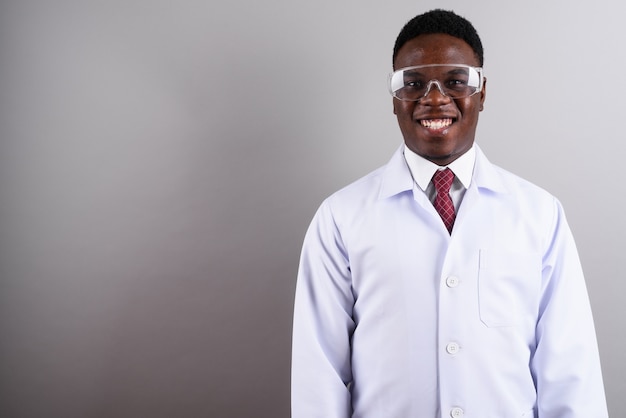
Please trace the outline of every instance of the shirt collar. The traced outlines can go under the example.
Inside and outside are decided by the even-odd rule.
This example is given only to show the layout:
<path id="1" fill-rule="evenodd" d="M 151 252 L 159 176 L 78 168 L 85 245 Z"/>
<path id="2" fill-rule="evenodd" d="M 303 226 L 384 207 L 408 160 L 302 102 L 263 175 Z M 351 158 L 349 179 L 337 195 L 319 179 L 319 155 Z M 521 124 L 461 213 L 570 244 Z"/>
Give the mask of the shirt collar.
<path id="1" fill-rule="evenodd" d="M 383 169 L 379 194 L 379 198 L 384 199 L 400 193 L 412 190 L 415 186 L 417 182 L 413 180 L 412 174 L 404 154 L 405 145 L 401 144 L 391 158 L 388 164 Z M 507 188 L 502 179 L 500 173 L 500 169 L 490 163 L 478 145 L 474 143 L 473 147 L 475 154 L 475 167 L 473 170 L 473 179 L 467 183 L 472 184 L 479 189 L 490 190 L 496 193 L 506 193 Z"/>
<path id="2" fill-rule="evenodd" d="M 422 190 L 426 190 L 435 172 L 446 167 L 451 169 L 466 190 L 470 186 L 476 158 L 476 152 L 474 143 L 470 149 L 447 166 L 440 166 L 420 156 L 404 145 L 403 151 L 405 159 L 413 178 L 417 184 Z"/>

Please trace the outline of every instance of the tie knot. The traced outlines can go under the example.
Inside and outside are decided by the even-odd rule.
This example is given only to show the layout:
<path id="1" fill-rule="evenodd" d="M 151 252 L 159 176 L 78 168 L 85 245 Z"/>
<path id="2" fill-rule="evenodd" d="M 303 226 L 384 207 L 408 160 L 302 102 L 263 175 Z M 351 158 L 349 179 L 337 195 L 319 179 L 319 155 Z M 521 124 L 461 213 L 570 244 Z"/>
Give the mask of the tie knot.
<path id="1" fill-rule="evenodd" d="M 454 178 L 454 174 L 448 167 L 444 170 L 437 170 L 433 176 L 432 180 L 436 190 L 438 194 L 448 194 L 452 183 Z"/>

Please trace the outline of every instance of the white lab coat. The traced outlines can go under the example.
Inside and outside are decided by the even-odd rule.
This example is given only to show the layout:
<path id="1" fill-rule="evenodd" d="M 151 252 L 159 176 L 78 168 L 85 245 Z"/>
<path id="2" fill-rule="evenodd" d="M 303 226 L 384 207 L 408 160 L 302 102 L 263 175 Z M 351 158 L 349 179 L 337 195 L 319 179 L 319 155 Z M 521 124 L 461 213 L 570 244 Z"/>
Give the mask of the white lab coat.
<path id="1" fill-rule="evenodd" d="M 451 236 L 426 195 L 414 184 L 400 147 L 388 164 L 327 198 L 317 212 L 305 237 L 298 276 L 294 315 L 292 369 L 292 417 L 297 418 L 407 418 L 412 417 L 499 418 L 528 417 L 551 418 L 599 418 L 608 417 L 593 321 L 579 258 L 560 203 L 547 192 L 489 163 L 478 146 L 472 181 L 461 204 Z"/>

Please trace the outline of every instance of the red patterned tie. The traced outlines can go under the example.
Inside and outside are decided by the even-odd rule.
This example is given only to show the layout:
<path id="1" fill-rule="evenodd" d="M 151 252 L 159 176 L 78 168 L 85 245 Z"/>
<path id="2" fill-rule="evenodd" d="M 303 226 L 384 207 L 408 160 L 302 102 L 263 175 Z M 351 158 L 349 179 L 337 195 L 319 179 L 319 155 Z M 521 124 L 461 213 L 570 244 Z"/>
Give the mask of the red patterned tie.
<path id="1" fill-rule="evenodd" d="M 432 179 L 436 192 L 436 196 L 434 202 L 434 206 L 441 217 L 447 229 L 451 233 L 455 218 L 455 211 L 454 206 L 449 194 L 450 187 L 454 179 L 454 174 L 448 167 L 444 170 L 437 170 Z"/>

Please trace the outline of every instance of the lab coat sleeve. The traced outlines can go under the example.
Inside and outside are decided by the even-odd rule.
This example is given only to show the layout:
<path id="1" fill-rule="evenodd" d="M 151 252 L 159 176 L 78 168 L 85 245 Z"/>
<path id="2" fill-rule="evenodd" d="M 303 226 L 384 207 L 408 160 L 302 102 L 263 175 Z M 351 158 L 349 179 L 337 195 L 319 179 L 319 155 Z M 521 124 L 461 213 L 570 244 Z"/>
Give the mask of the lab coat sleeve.
<path id="1" fill-rule="evenodd" d="M 554 199 L 554 221 L 549 235 L 546 239 L 546 251 L 543 258 L 542 285 L 542 296 L 539 307 L 539 317 L 536 329 L 536 348 L 531 363 L 531 370 L 535 380 L 538 398 L 538 418 L 601 418 L 608 417 L 596 338 L 591 310 L 581 266 L 573 238 L 560 203 Z"/>
<path id="2" fill-rule="evenodd" d="M 351 416 L 351 400 L 349 386 L 352 379 L 351 367 L 350 342 L 354 326 L 352 315 L 354 300 L 352 292 L 350 268 L 347 253 L 328 200 L 321 205 L 306 234 L 303 246 L 297 280 L 294 311 L 292 350 L 292 417 L 346 418 Z"/>

